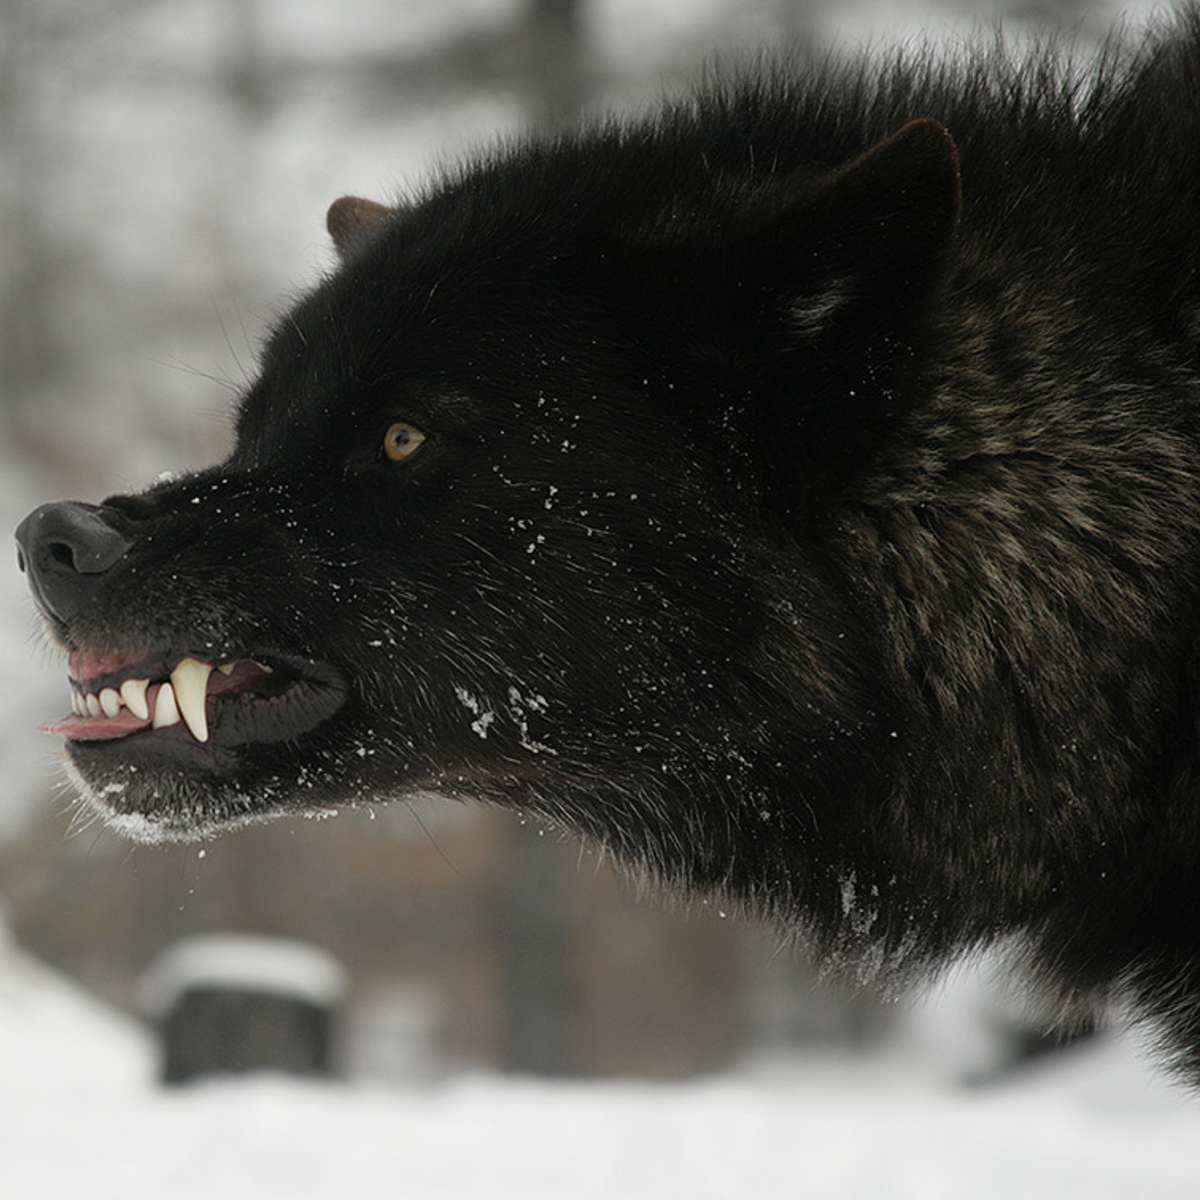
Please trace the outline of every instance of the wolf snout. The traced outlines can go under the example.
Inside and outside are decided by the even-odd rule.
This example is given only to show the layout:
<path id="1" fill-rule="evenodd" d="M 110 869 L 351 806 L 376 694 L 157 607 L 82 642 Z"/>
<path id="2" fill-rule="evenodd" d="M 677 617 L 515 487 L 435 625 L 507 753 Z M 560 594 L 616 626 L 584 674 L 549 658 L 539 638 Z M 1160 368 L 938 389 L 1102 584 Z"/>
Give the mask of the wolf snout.
<path id="1" fill-rule="evenodd" d="M 18 565 L 28 576 L 31 589 L 38 605 L 50 617 L 66 622 L 86 606 L 102 577 L 128 550 L 133 542 L 109 523 L 96 507 L 73 502 L 58 502 L 43 505 L 31 512 L 17 527 Z"/>

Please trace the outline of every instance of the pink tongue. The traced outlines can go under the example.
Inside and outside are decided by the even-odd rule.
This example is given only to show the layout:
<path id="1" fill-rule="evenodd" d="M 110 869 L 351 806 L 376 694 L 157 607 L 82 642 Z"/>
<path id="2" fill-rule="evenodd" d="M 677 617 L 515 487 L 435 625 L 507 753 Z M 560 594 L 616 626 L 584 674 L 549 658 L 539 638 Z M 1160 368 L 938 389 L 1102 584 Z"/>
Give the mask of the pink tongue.
<path id="1" fill-rule="evenodd" d="M 120 738 L 149 727 L 152 718 L 139 718 L 126 708 L 122 708 L 116 717 L 83 717 L 72 715 L 40 724 L 38 728 L 40 732 L 61 736 L 78 741 L 108 740 Z"/>

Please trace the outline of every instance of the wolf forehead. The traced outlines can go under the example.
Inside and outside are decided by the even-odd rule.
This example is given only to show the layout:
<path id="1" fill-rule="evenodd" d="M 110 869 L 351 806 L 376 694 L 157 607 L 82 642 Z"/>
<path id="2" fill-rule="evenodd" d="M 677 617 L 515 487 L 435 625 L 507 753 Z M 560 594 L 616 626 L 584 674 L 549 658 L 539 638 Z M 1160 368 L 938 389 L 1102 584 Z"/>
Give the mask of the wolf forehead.
<path id="1" fill-rule="evenodd" d="M 260 375 L 240 403 L 236 422 L 239 442 L 288 440 L 290 436 L 312 443 L 380 417 L 398 414 L 419 418 L 435 415 L 461 421 L 480 415 L 482 399 L 498 397 L 497 385 L 546 373 L 546 341 L 552 341 L 565 307 L 579 308 L 583 290 L 578 274 L 555 266 L 563 256 L 553 248 L 557 238 L 548 228 L 536 253 L 537 275 L 519 264 L 520 249 L 512 230 L 491 219 L 476 232 L 448 238 L 435 207 L 382 209 L 369 234 L 359 236 L 336 270 L 277 323 L 264 346 Z M 578 365 L 578 346 L 569 356 Z"/>
<path id="2" fill-rule="evenodd" d="M 518 403 L 537 384 L 539 400 L 588 406 L 615 402 L 669 378 L 695 410 L 714 392 L 714 368 L 725 378 L 755 370 L 751 357 L 781 330 L 807 332 L 854 293 L 854 281 L 829 275 L 855 248 L 830 244 L 819 203 L 795 229 L 783 229 L 786 213 L 800 211 L 845 164 L 872 144 L 873 127 L 851 133 L 797 121 L 798 98 L 762 85 L 715 93 L 698 110 L 683 105 L 644 123 L 636 137 L 624 126 L 600 126 L 568 142 L 503 148 L 430 185 L 424 195 L 389 206 L 346 196 L 331 207 L 327 222 L 339 252 L 338 268 L 281 319 L 266 342 L 261 376 L 240 405 L 238 432 L 242 446 L 278 441 L 290 426 L 304 439 L 395 413 L 469 418 L 481 414 L 480 401 Z M 950 137 L 938 123 L 913 121 L 905 151 L 915 183 L 893 178 L 880 186 L 936 189 L 929 203 L 952 211 L 957 203 L 957 163 Z M 879 123 L 880 137 L 896 131 L 895 117 Z"/>

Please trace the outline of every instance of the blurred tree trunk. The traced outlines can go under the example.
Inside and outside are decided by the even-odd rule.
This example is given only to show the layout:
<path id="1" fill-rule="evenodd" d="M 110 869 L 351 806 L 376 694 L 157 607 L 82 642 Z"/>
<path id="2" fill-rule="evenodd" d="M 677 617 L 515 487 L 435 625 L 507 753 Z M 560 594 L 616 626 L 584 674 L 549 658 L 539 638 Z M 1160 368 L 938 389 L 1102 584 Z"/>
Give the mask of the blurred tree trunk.
<path id="1" fill-rule="evenodd" d="M 267 105 L 267 88 L 263 34 L 258 0 L 224 0 L 224 67 L 225 88 L 239 106 L 249 124 L 258 124 L 263 118 Z"/>
<path id="2" fill-rule="evenodd" d="M 576 854 L 557 837 L 540 836 L 544 831 L 527 824 L 514 822 L 507 831 L 500 887 L 497 936 L 501 960 L 500 981 L 501 989 L 500 1066 L 509 1071 L 547 1075 L 566 1075 L 580 1072 L 581 1012 L 573 981 L 572 952 L 576 941 L 570 881 Z"/>
<path id="3" fill-rule="evenodd" d="M 531 120 L 534 126 L 544 131 L 570 126 L 577 120 L 584 106 L 587 90 L 583 36 L 583 0 L 529 0 L 527 12 L 527 94 Z"/>
<path id="4" fill-rule="evenodd" d="M 44 144 L 47 135 L 38 88 L 36 65 L 45 53 L 35 0 L 6 0 L 0 7 L 0 419 L 10 426 L 23 403 L 48 379 L 58 359 L 52 309 L 54 258 L 48 232 L 44 201 L 48 165 Z"/>
<path id="5" fill-rule="evenodd" d="M 263 252 L 261 231 L 269 226 L 273 215 L 263 207 L 275 198 L 264 176 L 265 149 L 275 95 L 268 53 L 263 32 L 260 0 L 222 0 L 214 70 L 214 85 L 228 102 L 233 118 L 226 143 L 214 157 L 210 185 L 213 190 L 213 209 L 219 213 L 220 244 L 215 247 L 228 294 L 244 302 L 262 295 L 262 281 L 268 274 L 267 260 Z M 241 359 L 231 344 L 231 350 L 240 367 Z"/>

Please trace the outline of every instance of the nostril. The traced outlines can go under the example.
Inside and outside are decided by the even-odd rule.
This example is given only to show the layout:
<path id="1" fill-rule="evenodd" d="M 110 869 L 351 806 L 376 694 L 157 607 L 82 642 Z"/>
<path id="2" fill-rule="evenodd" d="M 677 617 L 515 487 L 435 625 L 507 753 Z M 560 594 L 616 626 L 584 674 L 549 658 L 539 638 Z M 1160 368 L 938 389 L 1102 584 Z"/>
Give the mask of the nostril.
<path id="1" fill-rule="evenodd" d="M 72 570 L 78 570 L 74 551 L 71 546 L 61 542 L 49 543 L 46 549 L 47 556 L 55 562 Z"/>
<path id="2" fill-rule="evenodd" d="M 132 541 L 111 523 L 105 510 L 76 503 L 55 503 L 42 506 L 26 517 L 16 531 L 19 565 L 27 574 L 35 599 L 45 612 L 64 621 L 87 605 L 100 581 L 132 545 Z"/>

